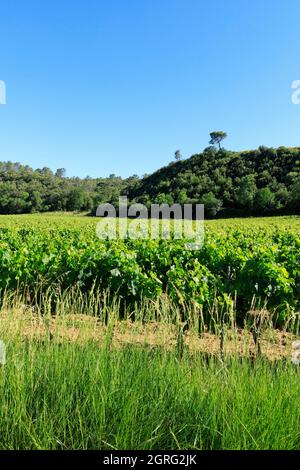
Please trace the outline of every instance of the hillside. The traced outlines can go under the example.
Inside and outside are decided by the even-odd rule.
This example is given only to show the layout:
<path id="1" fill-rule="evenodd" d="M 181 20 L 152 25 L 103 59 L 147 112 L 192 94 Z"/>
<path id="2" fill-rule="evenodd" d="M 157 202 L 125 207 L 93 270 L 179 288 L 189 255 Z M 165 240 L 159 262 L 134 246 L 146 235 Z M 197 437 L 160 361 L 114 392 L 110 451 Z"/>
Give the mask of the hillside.
<path id="1" fill-rule="evenodd" d="M 139 181 L 129 188 L 128 195 L 130 199 L 148 205 L 152 203 L 204 203 L 206 207 L 206 212 L 208 216 L 224 215 L 286 213 L 284 212 L 296 213 L 300 210 L 300 148 L 289 148 L 281 147 L 277 149 L 262 147 L 253 151 L 233 152 L 222 149 L 218 151 L 213 147 L 206 148 L 203 153 L 195 155 L 188 159 L 174 162 Z"/>
<path id="2" fill-rule="evenodd" d="M 65 169 L 58 169 L 55 173 L 46 167 L 34 170 L 29 166 L 18 163 L 6 162 L 0 162 L 0 214 L 13 214 L 39 212 L 60 211 L 90 211 L 99 204 L 108 201 L 117 201 L 119 195 L 125 190 L 124 188 L 137 180 L 136 176 L 126 179 L 113 175 L 107 178 L 94 178 L 87 177 L 83 179 L 76 177 L 71 178 L 65 177 Z"/>
<path id="3" fill-rule="evenodd" d="M 194 155 L 188 159 L 176 161 L 141 179 L 135 175 L 126 179 L 113 175 L 108 178 L 66 178 L 64 169 L 59 169 L 54 173 L 48 168 L 36 169 L 16 163 L 8 162 L 0 162 L 0 214 L 6 214 L 57 211 L 94 211 L 98 204 L 109 202 L 117 205 L 119 195 L 128 195 L 130 202 L 139 202 L 148 206 L 152 203 L 181 203 L 205 203 L 206 215 L 212 217 L 219 216 L 256 215 L 294 213 L 300 213 L 300 148 L 289 148 L 281 147 L 277 149 L 262 147 L 254 151 L 233 152 L 222 149 L 218 151 L 213 147 L 208 147 L 203 153 Z"/>

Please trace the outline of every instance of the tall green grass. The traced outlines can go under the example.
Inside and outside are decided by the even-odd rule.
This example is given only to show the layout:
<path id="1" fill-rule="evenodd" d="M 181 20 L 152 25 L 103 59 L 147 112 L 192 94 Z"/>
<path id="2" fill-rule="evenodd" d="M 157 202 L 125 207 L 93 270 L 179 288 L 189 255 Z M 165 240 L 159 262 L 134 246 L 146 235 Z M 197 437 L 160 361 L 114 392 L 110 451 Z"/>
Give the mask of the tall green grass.
<path id="1" fill-rule="evenodd" d="M 55 333 L 37 338 L 24 335 L 23 318 L 15 317 L 14 309 L 8 313 L 2 312 L 0 318 L 0 337 L 7 345 L 7 362 L 0 370 L 0 449 L 9 449 L 221 449 L 300 449 L 300 413 L 299 398 L 300 376 L 298 369 L 288 362 L 279 361 L 271 363 L 262 357 L 250 358 L 212 356 L 189 352 L 183 343 L 180 348 L 131 344 L 115 347 L 112 343 L 112 333 L 115 325 L 113 320 L 109 321 L 104 335 L 96 341 L 85 334 L 84 325 L 80 331 L 82 341 L 68 341 Z M 31 328 L 33 332 L 37 327 L 33 315 Z M 51 318 L 44 316 L 41 320 L 47 325 Z M 63 320 L 68 324 L 68 314 Z"/>

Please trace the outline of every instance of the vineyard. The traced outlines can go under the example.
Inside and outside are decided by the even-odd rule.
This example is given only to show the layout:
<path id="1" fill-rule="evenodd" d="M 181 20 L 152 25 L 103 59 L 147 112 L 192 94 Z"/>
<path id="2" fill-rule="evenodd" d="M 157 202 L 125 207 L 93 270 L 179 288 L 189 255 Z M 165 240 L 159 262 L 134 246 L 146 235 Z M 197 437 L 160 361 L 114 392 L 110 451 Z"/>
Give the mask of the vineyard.
<path id="1" fill-rule="evenodd" d="M 0 449 L 108 449 L 179 449 L 207 450 L 212 449 L 299 449 L 299 350 L 294 351 L 294 342 L 299 338 L 300 262 L 300 217 L 218 220 L 205 222 L 205 244 L 200 250 L 188 250 L 184 240 L 100 240 L 96 235 L 97 218 L 62 214 L 0 216 L 0 339 L 6 346 L 6 361 L 0 369 L 1 415 Z M 297 363 L 291 361 L 293 353 Z"/>
<path id="2" fill-rule="evenodd" d="M 99 240 L 96 235 L 96 219 L 82 216 L 58 215 L 33 216 L 12 216 L 0 218 L 0 287 L 2 293 L 9 291 L 25 292 L 29 300 L 37 290 L 43 291 L 58 288 L 63 291 L 76 286 L 83 294 L 95 290 L 117 296 L 125 306 L 148 299 L 153 300 L 165 295 L 176 304 L 183 307 L 191 307 L 208 321 L 212 306 L 217 303 L 219 310 L 230 311 L 234 306 L 241 321 L 250 308 L 266 308 L 274 313 L 277 324 L 282 325 L 286 318 L 299 310 L 300 290 L 300 240 L 299 235 L 300 217 L 291 217 L 256 219 L 237 219 L 207 222 L 205 228 L 205 242 L 203 248 L 196 250 L 187 250 L 185 240 Z"/>

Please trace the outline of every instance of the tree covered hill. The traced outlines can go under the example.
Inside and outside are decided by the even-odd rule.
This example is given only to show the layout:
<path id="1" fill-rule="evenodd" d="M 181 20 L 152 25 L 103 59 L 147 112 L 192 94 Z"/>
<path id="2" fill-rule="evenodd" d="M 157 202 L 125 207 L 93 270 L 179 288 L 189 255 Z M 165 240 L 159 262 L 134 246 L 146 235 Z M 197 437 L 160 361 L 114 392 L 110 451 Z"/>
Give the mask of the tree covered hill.
<path id="1" fill-rule="evenodd" d="M 282 147 L 275 149 L 261 146 L 255 151 L 232 152 L 222 149 L 218 150 L 214 147 L 208 147 L 203 153 L 195 155 L 188 159 L 174 162 L 139 181 L 129 188 L 128 194 L 130 199 L 148 205 L 152 203 L 204 203 L 206 208 L 206 214 L 210 216 L 223 215 L 282 213 L 286 211 L 296 214 L 300 209 L 300 148 L 288 148 Z"/>
<path id="2" fill-rule="evenodd" d="M 113 175 L 107 178 L 99 178 L 93 179 L 89 177 L 82 179 L 77 177 L 71 178 L 66 178 L 64 169 L 59 169 L 54 173 L 47 167 L 40 169 L 33 170 L 30 166 L 24 166 L 19 163 L 5 162 L 0 162 L 0 214 L 12 214 L 36 212 L 59 211 L 91 211 L 99 204 L 118 199 L 119 194 L 122 194 L 127 186 L 134 183 L 138 177 L 136 176 L 126 179 Z"/>
<path id="3" fill-rule="evenodd" d="M 300 147 L 294 148 L 281 147 L 277 149 L 262 147 L 254 151 L 233 152 L 211 146 L 186 160 L 179 159 L 141 179 L 135 175 L 126 179 L 113 175 L 107 178 L 66 178 L 64 169 L 59 169 L 54 173 L 48 168 L 34 170 L 19 163 L 0 162 L 0 213 L 5 214 L 54 211 L 94 211 L 99 204 L 109 202 L 117 205 L 119 195 L 128 195 L 129 202 L 139 202 L 148 206 L 153 203 L 181 203 L 204 203 L 207 216 L 282 214 L 287 212 L 292 213 L 300 213 Z"/>

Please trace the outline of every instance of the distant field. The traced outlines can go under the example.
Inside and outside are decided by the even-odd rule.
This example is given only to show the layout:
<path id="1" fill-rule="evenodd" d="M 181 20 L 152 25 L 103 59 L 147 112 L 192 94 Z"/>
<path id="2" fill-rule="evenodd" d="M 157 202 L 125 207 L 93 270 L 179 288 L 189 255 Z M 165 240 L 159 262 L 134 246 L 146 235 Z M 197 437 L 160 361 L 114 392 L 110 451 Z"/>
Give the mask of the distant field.
<path id="1" fill-rule="evenodd" d="M 19 227 L 26 226 L 35 227 L 35 226 L 48 228 L 53 227 L 57 228 L 94 227 L 97 223 L 99 219 L 85 214 L 65 212 L 55 212 L 53 213 L 23 214 L 21 215 L 0 215 L 0 227 Z M 218 232 L 223 231 L 229 228 L 257 229 L 259 228 L 271 230 L 278 228 L 294 232 L 299 233 L 300 229 L 300 216 L 278 216 L 274 217 L 259 217 L 206 220 L 205 224 L 208 229 L 212 229 Z"/>

